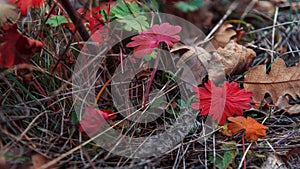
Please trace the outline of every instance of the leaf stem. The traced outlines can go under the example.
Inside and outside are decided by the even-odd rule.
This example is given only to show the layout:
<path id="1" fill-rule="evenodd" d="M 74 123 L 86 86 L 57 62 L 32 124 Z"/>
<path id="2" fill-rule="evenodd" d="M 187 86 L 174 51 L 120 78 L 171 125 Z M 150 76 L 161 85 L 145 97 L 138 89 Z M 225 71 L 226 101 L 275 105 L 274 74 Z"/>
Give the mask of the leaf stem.
<path id="1" fill-rule="evenodd" d="M 145 96 L 144 102 L 143 104 L 143 108 L 147 107 L 146 106 L 146 102 L 147 103 L 150 91 L 151 86 L 156 72 L 157 71 L 157 67 L 159 62 L 160 54 L 160 48 L 158 47 L 156 59 L 155 61 L 153 70 L 151 74 L 150 80 L 147 86 L 147 90 Z"/>

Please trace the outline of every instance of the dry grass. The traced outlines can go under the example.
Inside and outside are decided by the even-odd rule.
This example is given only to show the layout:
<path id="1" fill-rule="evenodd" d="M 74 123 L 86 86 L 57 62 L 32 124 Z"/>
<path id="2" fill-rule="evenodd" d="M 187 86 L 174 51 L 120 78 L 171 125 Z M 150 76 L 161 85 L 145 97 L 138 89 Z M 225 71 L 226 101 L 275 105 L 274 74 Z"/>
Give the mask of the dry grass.
<path id="1" fill-rule="evenodd" d="M 161 157 L 155 157 L 144 159 L 131 159 L 115 155 L 98 147 L 87 138 L 82 137 L 77 128 L 77 122 L 72 95 L 76 91 L 72 90 L 71 76 L 73 63 L 76 57 L 76 45 L 72 34 L 62 27 L 47 31 L 48 28 L 42 25 L 40 29 L 47 38 L 41 39 L 52 47 L 42 52 L 39 56 L 35 56 L 32 62 L 33 66 L 32 77 L 29 82 L 24 74 L 16 74 L 22 72 L 15 69 L 3 70 L 0 75 L 0 106 L 0 167 L 1 165 L 1 156 L 5 157 L 11 168 L 26 168 L 32 164 L 31 158 L 33 154 L 38 154 L 46 158 L 49 163 L 60 168 L 88 168 L 111 167 L 140 168 L 212 168 L 217 161 L 211 160 L 224 155 L 225 152 L 231 151 L 235 153 L 232 166 L 237 169 L 244 159 L 242 147 L 241 133 L 229 138 L 222 135 L 219 128 L 211 131 L 203 135 L 203 123 L 205 119 L 199 116 L 193 131 L 188 134 L 183 141 Z M 287 2 L 278 6 L 273 15 L 267 16 L 256 10 L 244 10 L 246 14 L 251 14 L 257 17 L 249 17 L 242 15 L 236 18 L 235 9 L 231 8 L 219 23 L 215 24 L 217 29 L 225 19 L 239 19 L 253 25 L 255 29 L 250 31 L 246 34 L 244 44 L 251 39 L 254 43 L 247 45 L 256 51 L 257 56 L 252 66 L 268 63 L 275 58 L 280 57 L 284 59 L 288 66 L 293 66 L 299 61 L 300 55 L 299 45 L 300 37 L 300 28 L 299 11 L 290 11 L 290 4 Z M 254 143 L 245 142 L 248 154 L 246 158 L 248 168 L 259 168 L 269 155 L 274 152 L 281 155 L 282 159 L 292 168 L 300 168 L 299 142 L 300 138 L 299 124 L 300 120 L 300 114 L 290 115 L 282 110 L 274 109 L 252 109 L 244 113 L 251 116 L 268 127 L 267 137 Z M 172 122 L 176 117 L 165 113 L 160 120 L 147 125 L 139 125 L 135 123 L 128 124 L 127 128 L 131 128 L 130 132 L 131 136 L 147 136 L 153 130 L 164 128 L 167 122 Z M 102 107 L 109 108 L 113 107 L 108 86 L 98 103 Z M 102 72 L 102 78 L 97 83 L 97 92 L 111 76 Z M 233 141 L 237 142 L 231 148 L 226 150 L 222 146 Z M 60 46 L 69 47 L 69 52 L 64 53 L 64 48 L 55 48 L 60 41 Z M 168 97 L 172 100 L 178 93 L 174 90 Z M 243 75 L 229 78 L 231 80 L 242 80 Z M 51 66 L 57 65 L 64 68 L 53 70 Z M 119 63 L 118 59 L 110 61 L 111 65 Z M 157 86 L 164 85 L 158 80 L 154 81 Z M 300 104 L 299 98 L 294 98 L 295 104 Z M 291 155 L 287 156 L 291 150 L 298 150 Z M 116 126 L 121 131 L 126 127 Z M 233 26 L 238 27 L 243 25 L 236 24 Z M 67 57 L 60 59 L 56 56 Z M 147 84 L 148 79 L 142 83 Z M 65 54 L 60 56 L 61 52 Z"/>

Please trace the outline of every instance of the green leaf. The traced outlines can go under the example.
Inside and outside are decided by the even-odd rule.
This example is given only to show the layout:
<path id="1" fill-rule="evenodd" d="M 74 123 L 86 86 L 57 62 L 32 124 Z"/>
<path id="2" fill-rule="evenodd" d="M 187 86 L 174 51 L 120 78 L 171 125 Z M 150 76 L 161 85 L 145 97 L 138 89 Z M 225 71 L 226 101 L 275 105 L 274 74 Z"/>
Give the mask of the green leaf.
<path id="1" fill-rule="evenodd" d="M 112 19 L 116 19 L 115 18 L 119 19 L 125 17 L 129 15 L 133 15 L 138 16 L 140 13 L 140 9 L 137 3 L 135 2 L 126 2 L 126 4 L 122 1 L 118 1 L 117 5 L 113 7 L 112 7 L 111 11 L 111 15 Z"/>
<path id="2" fill-rule="evenodd" d="M 165 102 L 163 97 L 159 97 L 155 99 L 151 105 L 151 107 L 155 108 L 159 108 L 163 102 L 164 104 Z"/>
<path id="3" fill-rule="evenodd" d="M 155 59 L 157 56 L 157 49 L 156 47 L 150 55 L 144 55 L 143 58 L 144 60 L 149 61 L 152 59 Z"/>
<path id="4" fill-rule="evenodd" d="M 190 0 L 189 2 L 185 2 L 183 1 L 175 3 L 175 7 L 184 12 L 190 12 L 195 11 L 201 7 L 203 6 L 203 0 Z"/>
<path id="5" fill-rule="evenodd" d="M 228 168 L 229 166 L 232 162 L 234 156 L 233 155 L 231 152 L 225 152 L 224 157 L 223 155 L 223 159 L 222 163 L 223 161 L 223 166 L 224 168 Z"/>
<path id="6" fill-rule="evenodd" d="M 65 16 L 61 16 L 55 15 L 57 16 L 53 16 L 45 23 L 53 27 L 56 27 L 61 25 L 62 24 L 69 23 L 67 19 L 66 20 Z"/>
<path id="7" fill-rule="evenodd" d="M 172 109 L 169 109 L 165 111 L 167 112 L 167 113 L 171 115 L 178 115 L 180 113 Z"/>
<path id="8" fill-rule="evenodd" d="M 111 19 L 118 19 L 118 22 L 123 24 L 122 30 L 123 29 L 125 29 L 127 31 L 132 31 L 134 30 L 140 32 L 149 28 L 149 24 L 147 21 L 147 17 L 141 15 L 141 9 L 137 3 L 135 2 L 128 2 L 118 1 L 117 5 L 111 8 Z"/>
<path id="9" fill-rule="evenodd" d="M 124 27 L 123 27 L 126 31 L 130 31 L 135 30 L 139 32 L 140 32 L 149 28 L 149 23 L 148 25 L 147 19 L 146 17 L 141 15 L 134 18 L 131 14 L 130 16 L 125 17 L 118 20 L 118 22 L 123 23 L 124 25 Z"/>
<path id="10" fill-rule="evenodd" d="M 230 142 L 226 143 L 221 146 L 222 150 L 225 150 L 225 152 L 222 156 L 222 154 L 216 154 L 215 164 L 218 169 L 224 169 L 228 168 L 231 163 L 232 163 L 235 158 L 237 154 L 236 150 L 236 143 L 234 142 Z M 209 160 L 212 164 L 214 161 L 212 152 L 209 157 Z"/>

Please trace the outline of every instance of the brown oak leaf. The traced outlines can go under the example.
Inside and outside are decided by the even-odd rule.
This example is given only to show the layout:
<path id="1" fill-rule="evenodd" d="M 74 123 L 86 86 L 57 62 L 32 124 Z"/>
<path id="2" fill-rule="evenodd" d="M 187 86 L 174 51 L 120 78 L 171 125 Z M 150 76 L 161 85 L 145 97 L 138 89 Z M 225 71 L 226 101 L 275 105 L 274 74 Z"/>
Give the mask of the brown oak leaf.
<path id="1" fill-rule="evenodd" d="M 246 139 L 250 139 L 254 142 L 256 142 L 258 139 L 259 138 L 266 136 L 266 129 L 268 129 L 269 128 L 259 123 L 254 119 L 250 117 L 244 118 L 246 117 L 240 116 L 236 116 L 238 117 L 229 117 L 227 120 L 231 122 L 228 124 L 228 130 L 230 130 L 233 135 L 241 130 L 245 130 L 245 133 Z"/>
<path id="2" fill-rule="evenodd" d="M 292 67 L 286 67 L 285 62 L 279 58 L 274 61 L 271 67 L 269 74 L 266 73 L 266 65 L 261 65 L 251 69 L 248 72 L 245 76 L 244 87 L 248 92 L 253 92 L 253 101 L 259 102 L 264 99 L 265 94 L 267 93 L 271 96 L 272 100 L 279 108 L 284 109 L 290 113 L 300 113 L 300 105 L 289 105 L 289 96 L 293 98 L 297 98 L 300 94 L 300 65 Z"/>

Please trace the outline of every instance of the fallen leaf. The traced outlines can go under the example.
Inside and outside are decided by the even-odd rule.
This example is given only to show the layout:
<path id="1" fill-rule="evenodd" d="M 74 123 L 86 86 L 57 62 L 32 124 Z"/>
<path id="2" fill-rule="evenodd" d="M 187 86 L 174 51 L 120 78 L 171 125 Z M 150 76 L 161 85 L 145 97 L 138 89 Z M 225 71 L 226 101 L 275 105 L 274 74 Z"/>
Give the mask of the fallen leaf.
<path id="1" fill-rule="evenodd" d="M 87 107 L 86 109 L 87 115 L 83 117 L 81 121 L 79 123 L 79 129 L 78 127 L 79 132 L 83 133 L 84 136 L 89 136 L 93 135 L 98 132 L 101 127 L 107 122 L 105 121 L 111 120 L 116 118 L 116 114 L 113 112 L 109 110 L 98 110 L 92 107 Z"/>
<path id="2" fill-rule="evenodd" d="M 275 8 L 275 6 L 272 2 L 268 1 L 257 1 L 256 5 L 255 3 L 254 9 L 255 9 L 260 12 L 264 13 L 270 16 L 274 12 Z"/>
<path id="3" fill-rule="evenodd" d="M 223 48 L 218 48 L 217 52 L 214 52 L 214 55 L 221 61 L 224 66 L 224 70 L 227 76 L 228 75 L 235 75 L 240 74 L 248 70 L 253 61 L 256 56 L 256 54 L 253 50 L 240 45 L 233 41 L 231 41 Z"/>
<path id="4" fill-rule="evenodd" d="M 27 15 L 27 9 L 30 8 L 37 7 L 41 7 L 45 0 L 10 0 L 11 3 L 15 3 L 16 1 L 16 6 L 19 7 L 20 7 L 21 14 L 24 16 Z"/>
<path id="5" fill-rule="evenodd" d="M 15 7 L 8 3 L 7 2 L 6 0 L 0 0 L 0 24 L 4 23 L 6 22 L 8 18 L 16 19 L 17 18 L 17 14 L 15 8 Z"/>
<path id="6" fill-rule="evenodd" d="M 214 35 L 213 40 L 212 38 L 211 42 L 216 49 L 218 49 L 220 47 L 224 48 L 237 34 L 235 30 L 233 30 L 233 26 L 230 24 L 225 22 Z"/>
<path id="7" fill-rule="evenodd" d="M 39 154 L 35 154 L 31 156 L 31 160 L 33 165 L 31 168 L 33 169 L 37 169 L 46 163 L 47 163 L 47 159 L 41 155 Z"/>
<path id="8" fill-rule="evenodd" d="M 289 95 L 293 98 L 297 98 L 297 96 L 300 96 L 300 63 L 296 66 L 292 67 L 286 67 L 285 62 L 280 58 L 274 61 L 271 67 L 271 71 L 266 75 L 266 65 L 260 65 L 254 68 L 250 69 L 246 75 L 245 74 L 244 85 L 246 91 L 253 92 L 253 101 L 259 102 L 264 99 L 265 94 L 268 93 L 271 97 L 274 103 L 276 103 L 279 108 L 290 110 L 291 106 L 288 102 L 288 98 L 283 96 Z M 293 111 L 295 114 L 295 107 Z"/>
<path id="9" fill-rule="evenodd" d="M 261 169 L 287 169 L 286 165 L 285 164 L 280 158 L 280 157 L 273 153 L 271 153 L 268 157 L 266 161 L 262 164 Z"/>
<path id="10" fill-rule="evenodd" d="M 203 79 L 208 75 L 207 66 L 208 68 L 208 62 L 211 58 L 210 54 L 206 52 L 203 48 L 200 47 L 186 46 L 180 43 L 175 43 L 172 49 L 171 50 L 172 53 L 179 53 L 180 55 L 180 59 L 176 64 L 177 67 L 180 67 L 180 65 L 185 64 L 190 68 L 190 71 L 188 70 L 184 70 L 183 75 L 184 77 L 184 74 L 189 74 L 191 70 L 191 72 L 192 72 L 197 81 L 197 84 L 201 84 Z M 185 52 L 182 54 L 180 53 Z"/>
<path id="11" fill-rule="evenodd" d="M 35 154 L 31 156 L 32 167 L 31 165 L 30 169 L 38 169 L 42 166 L 46 164 L 46 163 L 50 161 L 43 156 L 39 154 Z M 52 166 L 45 168 L 48 169 L 58 169 L 58 168 L 52 165 Z"/>
<path id="12" fill-rule="evenodd" d="M 236 116 L 238 117 L 230 117 L 229 116 L 228 121 L 230 121 L 228 125 L 228 130 L 230 130 L 233 135 L 241 130 L 245 130 L 245 133 L 246 139 L 250 139 L 254 142 L 255 142 L 260 138 L 264 136 L 266 136 L 266 129 L 268 129 L 269 128 L 259 123 L 254 119 L 250 117 L 244 118 L 246 117 L 240 116 Z"/>
<path id="13" fill-rule="evenodd" d="M 205 87 L 197 87 L 193 88 L 193 91 L 196 92 L 196 98 L 195 102 L 191 104 L 191 107 L 196 110 L 201 110 L 200 115 L 210 115 L 215 122 L 216 120 L 218 124 L 222 125 L 226 122 L 226 118 L 235 115 L 243 115 L 243 110 L 248 109 L 251 107 L 250 105 L 252 93 L 239 88 L 237 83 L 235 82 L 228 83 L 227 81 L 220 87 L 216 87 L 211 81 L 207 81 L 209 82 L 205 84 Z"/>
<path id="14" fill-rule="evenodd" d="M 179 43 L 175 43 L 171 50 L 172 53 L 179 53 L 180 55 L 180 59 L 175 66 L 180 67 L 181 64 L 185 64 L 191 69 L 187 71 L 184 70 L 183 75 L 184 77 L 184 74 L 192 72 L 197 82 L 197 84 L 202 84 L 204 78 L 209 74 L 209 80 L 210 80 L 215 84 L 222 84 L 226 80 L 225 77 L 222 63 L 217 59 L 219 58 L 214 57 L 203 48 L 196 46 L 187 46 Z"/>
<path id="15" fill-rule="evenodd" d="M 288 103 L 288 101 L 290 98 L 286 96 L 280 96 L 278 100 L 278 101 L 274 104 L 278 107 L 284 110 L 290 114 L 296 114 L 300 113 L 300 104 L 296 104 L 292 105 Z"/>
<path id="16" fill-rule="evenodd" d="M 0 40 L 0 67 L 10 68 L 11 67 L 18 64 L 23 63 L 24 63 L 30 59 L 32 55 L 42 49 L 43 45 L 42 42 L 36 40 L 30 39 L 20 34 L 17 30 L 17 25 L 15 24 L 7 24 L 1 27 L 0 28 Z"/>

